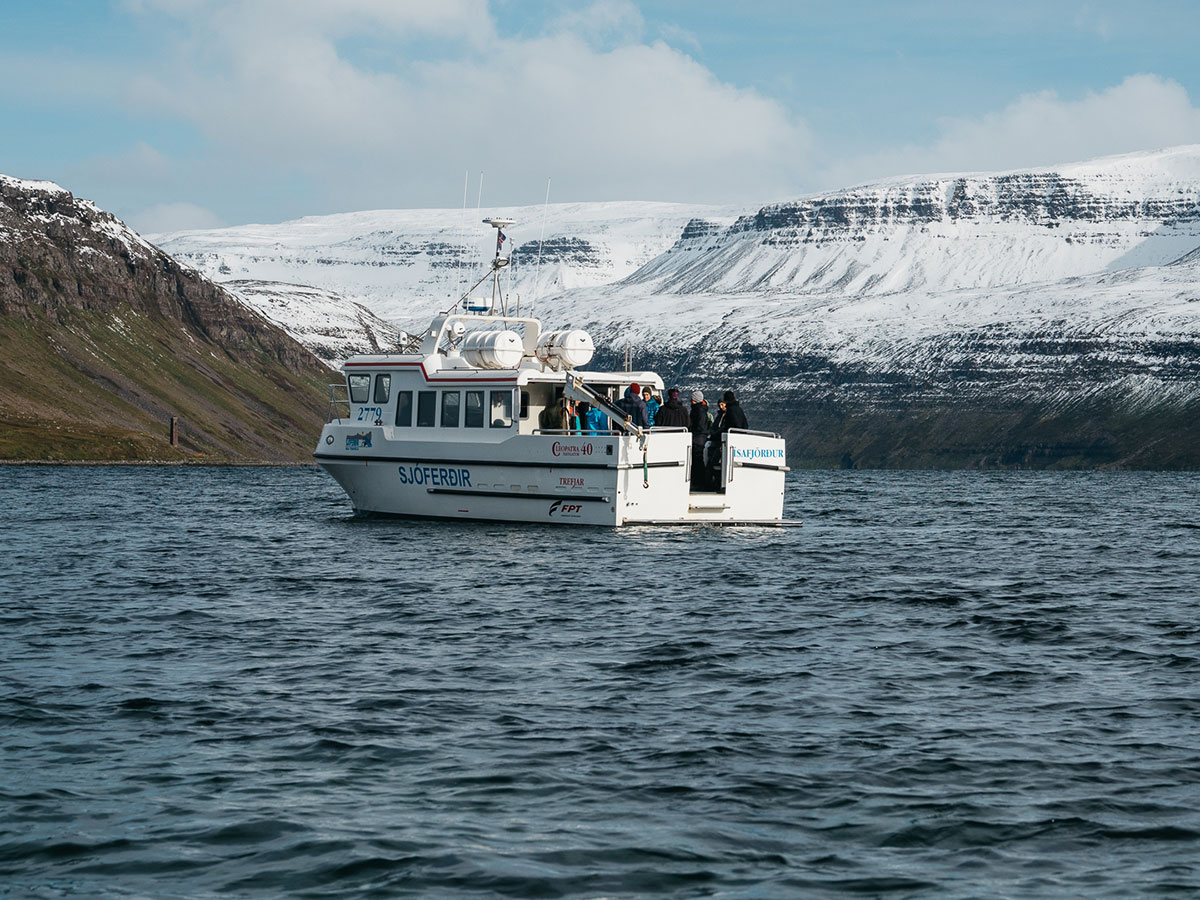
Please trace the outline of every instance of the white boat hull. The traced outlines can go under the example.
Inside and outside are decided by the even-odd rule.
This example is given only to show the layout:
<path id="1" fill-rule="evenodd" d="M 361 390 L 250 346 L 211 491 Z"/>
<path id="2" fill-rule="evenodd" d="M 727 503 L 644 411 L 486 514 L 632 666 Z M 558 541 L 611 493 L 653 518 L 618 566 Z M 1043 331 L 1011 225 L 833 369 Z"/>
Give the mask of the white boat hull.
<path id="1" fill-rule="evenodd" d="M 326 425 L 316 456 L 319 464 L 343 487 L 357 512 L 398 516 L 608 526 L 652 524 L 724 523 L 781 524 L 785 466 L 783 441 L 777 437 L 751 433 L 731 433 L 726 446 L 722 493 L 691 493 L 691 436 L 685 432 L 651 432 L 642 438 L 624 435 L 520 435 L 492 444 L 400 439 L 409 433 L 389 427 L 364 427 L 336 422 Z"/>

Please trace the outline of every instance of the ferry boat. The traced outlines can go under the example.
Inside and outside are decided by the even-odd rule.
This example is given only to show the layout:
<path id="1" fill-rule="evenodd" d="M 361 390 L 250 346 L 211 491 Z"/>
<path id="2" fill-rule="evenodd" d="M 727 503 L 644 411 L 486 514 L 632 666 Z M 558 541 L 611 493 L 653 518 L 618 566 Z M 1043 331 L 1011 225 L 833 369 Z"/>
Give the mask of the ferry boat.
<path id="1" fill-rule="evenodd" d="M 318 464 L 341 485 L 358 513 L 409 517 L 613 526 L 692 523 L 782 525 L 786 444 L 776 433 L 731 429 L 721 438 L 719 471 L 713 491 L 692 491 L 692 469 L 704 462 L 693 458 L 691 433 L 685 428 L 639 427 L 616 403 L 633 382 L 663 394 L 663 379 L 649 371 L 600 372 L 583 369 L 595 353 L 590 335 L 580 330 L 543 332 L 539 319 L 510 314 L 498 280 L 509 259 L 500 254 L 510 220 L 485 219 L 498 233 L 496 255 L 487 274 L 451 309 L 435 317 L 425 333 L 407 339 L 397 353 L 353 356 L 342 365 L 345 383 L 331 386 L 330 412 L 314 454 Z M 564 400 L 589 403 L 607 417 L 608 428 L 541 428 L 543 410 L 561 408 Z M 489 276 L 493 281 L 491 299 L 470 296 Z"/>

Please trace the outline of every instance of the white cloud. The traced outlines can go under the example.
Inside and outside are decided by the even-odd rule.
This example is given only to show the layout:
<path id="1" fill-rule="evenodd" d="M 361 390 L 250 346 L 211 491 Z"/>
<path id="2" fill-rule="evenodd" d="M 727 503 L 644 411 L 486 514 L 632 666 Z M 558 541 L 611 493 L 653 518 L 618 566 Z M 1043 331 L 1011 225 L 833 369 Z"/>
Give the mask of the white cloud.
<path id="1" fill-rule="evenodd" d="M 219 228 L 227 224 L 213 211 L 191 203 L 177 202 L 156 205 L 127 216 L 125 222 L 138 233 L 160 235 L 182 230 Z"/>
<path id="2" fill-rule="evenodd" d="M 598 0 L 587 7 L 565 13 L 553 23 L 552 31 L 576 35 L 594 46 L 630 43 L 641 39 L 645 28 L 645 21 L 640 11 L 630 0 Z"/>
<path id="3" fill-rule="evenodd" d="M 265 31 L 286 33 L 315 29 L 332 36 L 382 30 L 393 35 L 430 34 L 457 37 L 479 37 L 491 35 L 492 23 L 485 0 L 338 0 L 334 3 L 327 0 L 125 0 L 125 7 L 135 14 L 160 12 L 188 21 L 194 26 L 208 25 L 215 32 L 225 31 L 228 39 L 237 29 L 258 33 Z"/>
<path id="4" fill-rule="evenodd" d="M 830 166 L 822 179 L 830 188 L 889 175 L 942 172 L 1003 170 L 1073 162 L 1102 156 L 1200 142 L 1200 110 L 1193 105 L 1185 89 L 1176 82 L 1153 75 L 1132 75 L 1112 88 L 1069 101 L 1050 91 L 1023 96 L 1002 110 L 976 117 L 945 119 L 940 123 L 940 137 L 928 146 L 911 145 L 884 152 L 862 156 Z"/>
<path id="5" fill-rule="evenodd" d="M 173 172 L 174 166 L 168 157 L 144 141 L 140 141 L 123 154 L 91 157 L 68 169 L 71 178 L 91 183 L 97 182 L 125 186 L 154 184 L 162 185 L 168 182 Z"/>
<path id="6" fill-rule="evenodd" d="M 241 165 L 289 166 L 343 198 L 342 209 L 370 205 L 453 205 L 454 199 L 429 182 L 460 183 L 463 169 L 488 169 L 488 184 L 509 189 L 505 202 L 536 201 L 546 177 L 577 199 L 767 199 L 790 190 L 794 173 L 803 168 L 812 142 L 805 124 L 763 95 L 724 84 L 691 58 L 662 42 L 640 43 L 644 23 L 636 7 L 622 0 L 604 0 L 555 23 L 545 35 L 533 39 L 499 38 L 483 0 L 435 4 L 366 0 L 334 4 L 313 0 L 259 0 L 235 4 L 211 0 L 138 0 L 139 8 L 153 7 L 184 18 L 190 38 L 176 49 L 177 68 L 130 80 L 129 104 L 187 118 Z M 374 39 L 384 32 L 396 41 L 393 66 L 368 68 L 343 49 L 342 38 Z M 427 55 L 429 36 L 459 38 L 452 56 Z"/>

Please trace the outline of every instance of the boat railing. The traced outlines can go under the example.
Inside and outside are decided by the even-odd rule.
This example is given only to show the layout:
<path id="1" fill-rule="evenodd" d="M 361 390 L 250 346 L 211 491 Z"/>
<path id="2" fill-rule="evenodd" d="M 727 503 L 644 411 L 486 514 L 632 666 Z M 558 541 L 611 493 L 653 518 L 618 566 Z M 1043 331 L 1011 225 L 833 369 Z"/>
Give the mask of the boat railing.
<path id="1" fill-rule="evenodd" d="M 346 383 L 329 384 L 330 391 L 326 417 L 326 424 L 336 421 L 340 422 L 343 417 L 341 409 L 345 409 L 345 418 L 350 418 L 351 406 Z"/>
<path id="2" fill-rule="evenodd" d="M 535 428 L 531 433 L 535 435 L 558 436 L 583 436 L 587 437 L 598 436 L 609 436 L 618 435 L 622 432 L 611 430 L 556 429 Z"/>
<path id="3" fill-rule="evenodd" d="M 746 434 L 754 436 L 768 437 L 777 439 L 781 437 L 778 433 L 763 431 L 735 428 L 728 429 L 728 433 Z"/>
<path id="4" fill-rule="evenodd" d="M 616 429 L 602 430 L 556 429 L 536 428 L 531 433 L 536 435 L 571 436 L 619 436 L 625 433 Z M 687 433 L 690 429 L 680 426 L 653 426 L 644 433 L 648 434 Z"/>

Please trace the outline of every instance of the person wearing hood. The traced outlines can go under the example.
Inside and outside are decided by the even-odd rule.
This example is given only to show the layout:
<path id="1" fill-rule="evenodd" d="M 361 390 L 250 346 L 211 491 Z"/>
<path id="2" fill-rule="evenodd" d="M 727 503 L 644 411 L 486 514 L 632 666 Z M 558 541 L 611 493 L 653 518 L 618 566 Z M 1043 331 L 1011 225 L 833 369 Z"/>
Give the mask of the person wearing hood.
<path id="1" fill-rule="evenodd" d="M 608 419 L 601 410 L 584 401 L 578 408 L 579 414 L 584 434 L 590 436 L 605 433 L 610 429 Z"/>
<path id="2" fill-rule="evenodd" d="M 646 405 L 641 396 L 641 389 L 638 383 L 634 382 L 630 387 L 626 389 L 623 398 L 617 404 L 630 420 L 631 424 L 636 427 L 649 428 L 650 426 Z"/>
<path id="3" fill-rule="evenodd" d="M 679 390 L 673 388 L 668 391 L 668 398 L 653 417 L 653 425 L 661 427 L 675 427 L 690 428 L 690 417 L 688 411 L 679 399 Z"/>
<path id="4" fill-rule="evenodd" d="M 722 398 L 727 412 L 726 423 L 722 433 L 727 432 L 731 427 L 748 431 L 748 421 L 740 405 L 736 399 L 734 392 L 730 390 L 725 392 Z"/>

